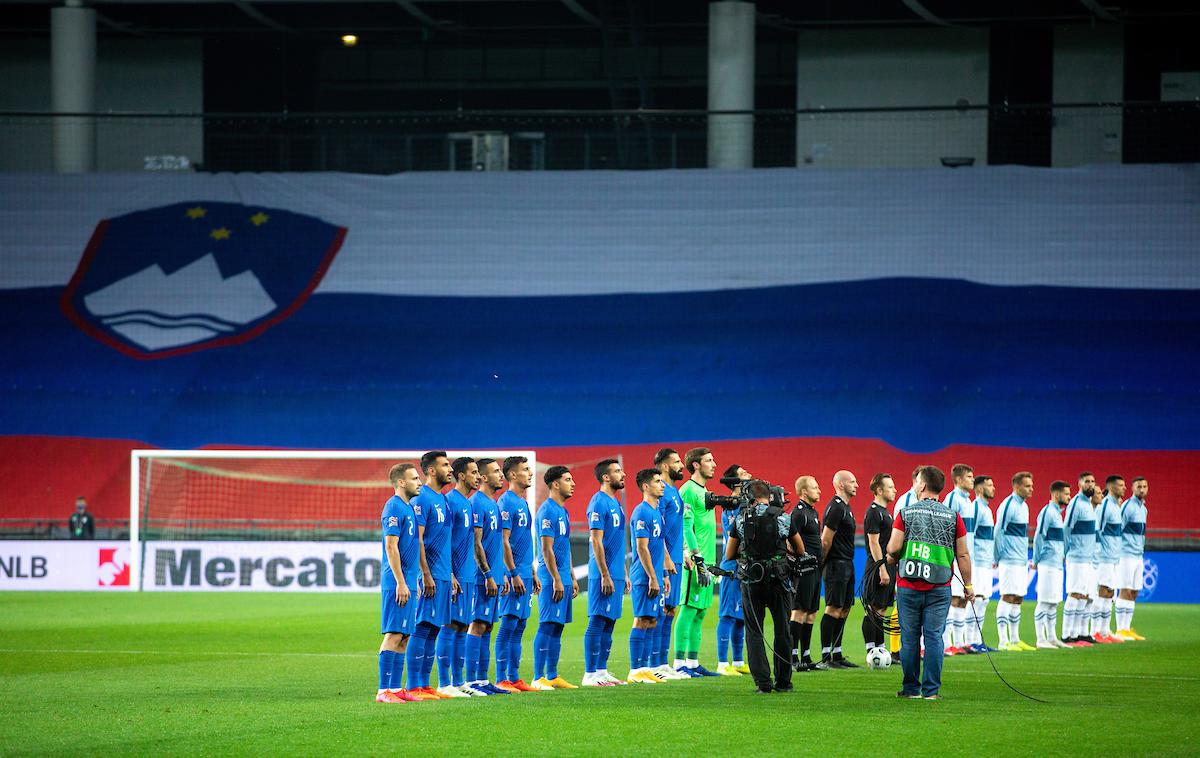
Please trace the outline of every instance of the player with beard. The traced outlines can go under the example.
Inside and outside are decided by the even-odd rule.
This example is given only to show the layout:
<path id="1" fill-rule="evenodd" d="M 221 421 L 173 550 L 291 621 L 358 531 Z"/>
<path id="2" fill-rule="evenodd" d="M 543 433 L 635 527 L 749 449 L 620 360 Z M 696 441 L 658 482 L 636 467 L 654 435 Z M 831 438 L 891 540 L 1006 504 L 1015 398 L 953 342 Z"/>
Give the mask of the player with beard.
<path id="1" fill-rule="evenodd" d="M 666 556 L 670 558 L 666 570 L 671 579 L 669 589 L 663 593 L 663 616 L 652 631 L 650 665 L 654 675 L 667 679 L 680 679 L 693 678 L 686 666 L 674 667 L 670 664 L 670 653 L 673 625 L 680 599 L 682 582 L 678 577 L 679 567 L 684 565 L 684 530 L 683 523 L 684 505 L 679 491 L 674 485 L 684 479 L 684 464 L 677 451 L 670 448 L 663 448 L 656 452 L 653 461 L 664 483 L 664 492 L 657 508 L 663 524 Z"/>
<path id="2" fill-rule="evenodd" d="M 995 485 L 990 476 L 976 474 L 974 487 L 975 493 L 974 501 L 976 522 L 974 536 L 974 551 L 972 555 L 972 574 L 975 586 L 979 588 L 973 602 L 973 612 L 969 619 L 968 626 L 972 633 L 972 648 L 981 653 L 998 652 L 985 643 L 982 636 L 982 627 L 990 600 L 995 566 L 994 561 L 994 517 L 989 504 L 995 497 Z"/>
<path id="3" fill-rule="evenodd" d="M 685 568 L 691 560 L 693 567 L 683 575 L 684 588 L 681 593 L 681 607 L 676 632 L 677 668 L 684 667 L 690 675 L 719 676 L 699 664 L 699 656 L 704 618 L 712 603 L 713 587 L 708 571 L 695 568 L 695 561 L 714 566 L 716 559 L 716 516 L 711 507 L 706 505 L 706 483 L 717 475 L 715 458 L 708 448 L 699 447 L 688 450 L 683 462 L 691 477 L 679 490 L 685 506 L 684 514 Z"/>
<path id="4" fill-rule="evenodd" d="M 599 491 L 591 498 L 586 513 L 589 528 L 588 625 L 584 634 L 585 672 L 581 686 L 613 686 L 625 683 L 607 671 L 607 663 L 615 624 L 622 616 L 624 596 L 628 591 L 625 567 L 625 515 L 616 495 L 625 488 L 625 473 L 617 460 L 609 458 L 600 461 L 594 468 L 594 474 L 600 485 Z"/>
<path id="5" fill-rule="evenodd" d="M 1094 563 L 1096 547 L 1096 518 L 1091 499 L 1096 491 L 1095 475 L 1089 471 L 1079 473 L 1078 482 L 1079 490 L 1067 506 L 1064 516 L 1064 542 L 1066 585 L 1067 596 L 1063 607 L 1063 643 L 1076 646 L 1082 641 L 1110 644 L 1108 636 L 1100 634 L 1093 639 L 1088 636 L 1096 583 Z"/>

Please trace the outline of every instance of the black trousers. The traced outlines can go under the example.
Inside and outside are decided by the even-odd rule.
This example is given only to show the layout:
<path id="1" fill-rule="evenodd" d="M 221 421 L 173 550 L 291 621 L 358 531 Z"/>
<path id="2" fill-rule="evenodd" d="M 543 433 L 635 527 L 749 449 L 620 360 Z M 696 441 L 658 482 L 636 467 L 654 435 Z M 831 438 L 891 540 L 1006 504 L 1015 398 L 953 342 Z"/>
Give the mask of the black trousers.
<path id="1" fill-rule="evenodd" d="M 774 685 L 780 688 L 791 687 L 792 669 L 790 663 L 792 644 L 789 625 L 792 600 L 791 594 L 778 582 L 768 580 L 752 584 L 742 583 L 743 612 L 745 617 L 745 640 L 747 661 L 756 685 L 762 690 L 772 687 L 771 664 L 773 659 L 775 676 Z M 769 610 L 774 628 L 773 653 L 770 657 L 764 649 L 763 628 L 765 617 Z"/>

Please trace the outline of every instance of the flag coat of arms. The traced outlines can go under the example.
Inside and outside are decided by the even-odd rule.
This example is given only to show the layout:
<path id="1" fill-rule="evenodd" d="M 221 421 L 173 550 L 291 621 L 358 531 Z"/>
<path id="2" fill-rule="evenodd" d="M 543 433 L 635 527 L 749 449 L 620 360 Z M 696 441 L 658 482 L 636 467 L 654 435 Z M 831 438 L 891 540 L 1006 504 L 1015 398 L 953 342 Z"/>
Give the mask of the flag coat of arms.
<path id="1" fill-rule="evenodd" d="M 250 340 L 294 313 L 318 285 L 341 245 L 347 230 L 310 216 L 285 210 L 234 203 L 194 201 L 141 210 L 99 222 L 60 303 L 64 312 L 82 331 L 132 357 L 159 358 Z"/>

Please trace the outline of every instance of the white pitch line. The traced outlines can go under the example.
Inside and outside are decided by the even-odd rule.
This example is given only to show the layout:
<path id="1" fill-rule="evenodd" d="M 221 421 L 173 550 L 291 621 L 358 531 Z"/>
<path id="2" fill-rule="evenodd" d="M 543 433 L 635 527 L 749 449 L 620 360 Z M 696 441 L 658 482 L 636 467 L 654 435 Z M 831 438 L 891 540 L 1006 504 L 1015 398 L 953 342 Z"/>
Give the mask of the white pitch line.
<path id="1" fill-rule="evenodd" d="M 369 654 L 360 653 L 268 652 L 231 651 L 201 651 L 193 650 L 179 651 L 157 650 L 120 650 L 98 649 L 34 649 L 0 648 L 0 654 L 112 654 L 135 655 L 182 655 L 195 656 L 199 655 L 216 657 L 227 656 L 258 657 L 363 657 Z"/>

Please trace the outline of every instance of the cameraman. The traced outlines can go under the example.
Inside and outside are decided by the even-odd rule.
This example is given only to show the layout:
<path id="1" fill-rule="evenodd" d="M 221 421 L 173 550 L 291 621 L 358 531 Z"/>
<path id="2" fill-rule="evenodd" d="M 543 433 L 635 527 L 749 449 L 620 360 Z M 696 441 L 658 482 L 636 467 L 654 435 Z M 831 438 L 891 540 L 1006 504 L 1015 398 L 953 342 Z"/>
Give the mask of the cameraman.
<path id="1" fill-rule="evenodd" d="M 801 537 L 791 526 L 791 519 L 780 506 L 770 503 L 771 489 L 763 480 L 751 480 L 743 485 L 752 502 L 738 510 L 726 541 L 725 558 L 729 560 L 737 559 L 742 586 L 743 611 L 746 617 L 746 643 L 749 666 L 756 685 L 756 693 L 792 692 L 792 671 L 790 659 L 791 642 L 788 623 L 793 589 L 790 578 L 790 570 L 786 554 L 789 544 L 796 556 L 806 552 Z M 774 625 L 774 687 L 771 678 L 771 665 L 764 650 L 763 624 L 768 608 Z"/>

